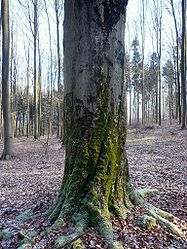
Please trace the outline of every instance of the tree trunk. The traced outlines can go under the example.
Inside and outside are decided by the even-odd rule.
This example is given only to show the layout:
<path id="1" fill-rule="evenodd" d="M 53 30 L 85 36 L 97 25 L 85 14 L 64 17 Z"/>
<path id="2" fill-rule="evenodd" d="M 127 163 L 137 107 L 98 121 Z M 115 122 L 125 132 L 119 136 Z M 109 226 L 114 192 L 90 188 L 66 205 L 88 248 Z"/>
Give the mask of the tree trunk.
<path id="1" fill-rule="evenodd" d="M 27 59 L 27 80 L 26 78 L 27 86 L 27 95 L 26 93 L 27 97 L 27 138 L 29 137 L 30 133 L 30 108 L 29 93 L 29 83 L 30 77 L 29 73 L 30 67 L 30 55 L 29 48 L 28 46 Z"/>
<path id="2" fill-rule="evenodd" d="M 176 44 L 177 52 L 176 50 L 177 54 L 176 62 L 177 70 L 177 80 L 178 94 L 178 98 L 177 105 L 178 103 L 177 109 L 178 107 L 178 111 L 179 117 L 178 115 L 179 121 L 180 124 L 181 122 L 181 101 L 180 84 L 180 71 L 179 67 L 180 69 L 179 62 L 179 34 L 178 30 L 176 17 L 174 7 L 173 0 L 171 0 L 172 13 L 174 20 L 176 36 Z"/>
<path id="3" fill-rule="evenodd" d="M 181 56 L 181 83 L 182 101 L 182 119 L 181 126 L 183 130 L 186 126 L 186 65 L 185 61 L 186 53 L 185 47 L 186 39 L 186 0 L 182 0 L 182 39 Z"/>
<path id="4" fill-rule="evenodd" d="M 111 248 L 115 249 L 111 224 L 109 220 L 109 213 L 112 212 L 121 217 L 125 215 L 125 201 L 127 197 L 128 167 L 127 159 L 125 150 L 126 132 L 126 87 L 124 81 L 124 43 L 125 17 L 127 0 L 109 1 L 104 1 L 98 0 L 94 1 L 80 0 L 81 1 L 65 0 L 65 7 L 64 36 L 64 77 L 65 87 L 64 110 L 64 127 L 65 131 L 64 138 L 66 152 L 64 177 L 57 203 L 54 206 L 51 218 L 55 219 L 61 211 L 64 216 L 72 219 L 81 226 L 83 220 L 96 228 L 105 238 L 108 242 Z"/>
<path id="5" fill-rule="evenodd" d="M 13 149 L 12 144 L 13 142 L 11 124 L 10 100 L 10 92 L 9 71 L 9 1 L 7 0 L 2 0 L 1 2 L 1 6 L 2 26 L 2 104 L 3 110 L 4 130 L 4 137 L 3 135 L 4 141 L 4 149 L 3 154 L 1 158 L 4 159 L 13 155 Z"/>
<path id="6" fill-rule="evenodd" d="M 57 57 L 58 67 L 57 80 L 58 92 L 58 96 L 62 97 L 61 96 L 62 90 L 61 73 L 61 62 L 60 45 L 60 22 L 61 8 L 60 10 L 61 5 L 59 0 L 55 0 L 55 5 L 56 23 L 56 30 L 57 48 Z M 62 117 L 60 106 L 60 103 L 57 103 L 58 120 L 56 121 L 58 122 L 57 127 L 58 125 L 57 137 L 61 139 L 60 135 L 62 127 L 61 125 L 62 121 L 61 117 Z"/>
<path id="7" fill-rule="evenodd" d="M 38 123 L 39 117 L 38 119 L 39 111 L 39 103 L 38 86 L 38 82 L 37 65 L 37 49 L 38 31 L 38 0 L 34 0 L 34 34 L 34 106 L 35 110 L 34 117 L 34 139 L 37 140 L 39 135 L 38 131 L 39 129 L 39 121 Z"/>
<path id="8" fill-rule="evenodd" d="M 158 62 L 158 77 L 159 93 L 159 100 L 158 105 L 159 105 L 158 109 L 159 115 L 158 113 L 159 120 L 159 124 L 161 127 L 162 117 L 162 108 L 161 104 L 162 105 L 161 101 L 162 97 L 161 94 L 162 96 L 162 82 L 161 78 L 162 76 L 161 67 L 161 63 L 162 47 L 162 9 L 161 12 L 159 24 L 159 45 Z M 161 9 L 162 7 L 162 1 L 161 3 Z"/>
<path id="9" fill-rule="evenodd" d="M 50 68 L 49 79 L 51 80 L 48 80 L 49 87 L 48 88 L 48 99 L 50 99 L 50 104 L 49 113 L 47 118 L 48 122 L 48 132 L 47 130 L 48 137 L 52 132 L 51 125 L 51 121 L 53 118 L 53 60 L 52 43 L 51 27 L 49 15 L 47 7 L 46 0 L 44 0 L 45 9 L 47 18 L 48 26 L 49 43 L 50 59 Z M 51 89 L 51 94 L 50 91 L 50 87 Z"/>
<path id="10" fill-rule="evenodd" d="M 61 83 L 61 65 L 60 48 L 60 31 L 59 26 L 60 22 L 59 18 L 60 14 L 60 8 L 59 10 L 60 5 L 59 0 L 55 0 L 55 7 L 56 23 L 56 31 L 57 47 L 57 53 L 58 69 L 57 80 L 58 92 L 60 91 Z"/>

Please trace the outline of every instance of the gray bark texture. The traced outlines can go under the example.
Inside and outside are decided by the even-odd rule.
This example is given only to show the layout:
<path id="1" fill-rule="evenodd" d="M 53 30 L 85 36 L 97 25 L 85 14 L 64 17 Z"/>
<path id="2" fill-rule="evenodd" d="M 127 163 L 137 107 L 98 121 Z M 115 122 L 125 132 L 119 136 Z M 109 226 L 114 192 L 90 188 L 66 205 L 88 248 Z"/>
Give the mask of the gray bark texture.
<path id="1" fill-rule="evenodd" d="M 64 140 L 66 153 L 64 177 L 58 200 L 51 213 L 50 218 L 54 219 L 61 213 L 63 216 L 72 218 L 80 231 L 80 227 L 94 226 L 110 245 L 110 248 L 121 248 L 115 246 L 110 218 L 110 212 L 121 217 L 126 215 L 125 205 L 126 205 L 128 174 L 128 164 L 125 150 L 126 134 L 126 91 L 124 67 L 125 52 L 124 47 L 125 19 L 127 0 L 109 1 L 97 0 L 93 1 L 81 0 L 65 0 L 65 7 L 64 36 L 64 85 L 65 89 L 64 102 Z M 63 246 L 62 240 L 58 239 L 57 246 Z"/>
<path id="2" fill-rule="evenodd" d="M 38 82 L 37 57 L 37 50 L 38 32 L 38 0 L 34 0 L 34 4 L 33 2 L 34 8 L 34 35 L 33 33 L 34 39 L 34 104 L 35 108 L 34 119 L 34 139 L 37 140 L 39 136 L 39 101 Z"/>
<path id="3" fill-rule="evenodd" d="M 186 0 L 182 0 L 182 38 L 181 55 L 181 83 L 182 101 L 182 117 L 181 126 L 183 130 L 186 126 L 186 62 L 185 64 L 186 56 Z"/>
<path id="4" fill-rule="evenodd" d="M 3 135 L 4 141 L 4 149 L 3 154 L 1 158 L 3 159 L 7 159 L 7 158 L 12 156 L 13 154 L 13 148 L 12 144 L 13 142 L 11 125 L 11 121 L 10 100 L 10 92 L 9 71 L 9 49 L 10 45 L 9 28 L 9 1 L 7 0 L 2 0 L 1 3 L 2 28 L 2 103 L 3 111 L 4 131 L 4 137 Z"/>

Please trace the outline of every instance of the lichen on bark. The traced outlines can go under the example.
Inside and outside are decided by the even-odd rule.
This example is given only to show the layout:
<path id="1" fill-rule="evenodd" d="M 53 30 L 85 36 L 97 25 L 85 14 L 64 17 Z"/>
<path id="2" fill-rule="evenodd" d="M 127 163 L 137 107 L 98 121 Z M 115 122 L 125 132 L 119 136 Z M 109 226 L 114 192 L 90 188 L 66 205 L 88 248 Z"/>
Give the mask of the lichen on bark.
<path id="1" fill-rule="evenodd" d="M 124 45 L 125 23 L 125 15 L 127 0 L 114 0 L 106 1 L 96 0 L 92 1 L 84 0 L 66 0 L 65 5 L 64 36 L 64 81 L 65 85 L 64 110 L 64 141 L 66 153 L 65 162 L 65 168 L 63 180 L 57 201 L 49 211 L 48 214 L 52 221 L 60 219 L 69 219 L 75 223 L 75 232 L 70 236 L 59 238 L 56 243 L 56 247 L 62 247 L 80 237 L 89 226 L 93 226 L 104 238 L 108 243 L 111 248 L 122 248 L 119 244 L 115 242 L 110 217 L 111 212 L 120 218 L 126 218 L 128 208 L 132 206 L 131 201 L 143 207 L 154 207 L 143 200 L 142 193 L 133 191 L 129 183 L 129 173 L 127 157 L 125 149 L 126 135 L 126 92 L 124 65 Z"/>
<path id="2" fill-rule="evenodd" d="M 58 217 L 62 217 L 69 218 L 77 224 L 81 225 L 83 229 L 88 226 L 94 226 L 107 240 L 111 247 L 116 248 L 113 237 L 112 226 L 110 222 L 110 211 L 122 218 L 126 217 L 125 203 L 127 191 L 126 184 L 128 180 L 128 166 L 125 148 L 126 133 L 125 100 L 124 63 L 124 35 L 125 13 L 127 1 L 91 1 L 65 1 L 64 42 L 64 75 L 65 87 L 64 110 L 64 140 L 66 152 L 65 167 L 63 182 L 59 194 L 58 200 L 49 213 L 51 219 L 54 220 Z"/>

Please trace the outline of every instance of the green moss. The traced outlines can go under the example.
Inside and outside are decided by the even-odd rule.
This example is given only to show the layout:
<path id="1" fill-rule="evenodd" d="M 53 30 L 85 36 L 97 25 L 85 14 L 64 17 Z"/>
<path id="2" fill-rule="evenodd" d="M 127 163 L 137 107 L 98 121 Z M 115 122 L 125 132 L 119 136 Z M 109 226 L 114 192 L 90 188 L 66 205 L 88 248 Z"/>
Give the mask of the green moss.
<path id="1" fill-rule="evenodd" d="M 156 219 L 152 217 L 147 215 L 145 215 L 137 217 L 136 222 L 136 223 L 139 227 L 143 229 L 150 230 L 154 229 L 157 225 Z"/>
<path id="2" fill-rule="evenodd" d="M 119 203 L 117 206 L 117 204 L 110 207 L 110 211 L 117 217 L 120 219 L 121 219 L 125 220 L 127 217 L 127 210 L 124 205 L 123 203 Z"/>
<path id="3" fill-rule="evenodd" d="M 127 209 L 131 210 L 133 207 L 134 206 L 129 196 L 128 190 L 125 196 L 125 204 L 127 208 Z"/>
<path id="4" fill-rule="evenodd" d="M 55 242 L 55 248 L 61 248 L 67 246 L 68 246 L 73 242 L 78 239 L 81 235 L 78 233 L 76 232 L 68 236 L 62 236 L 58 237 L 56 241 Z"/>
<path id="5" fill-rule="evenodd" d="M 127 170 L 128 165 L 124 161 L 124 145 L 126 138 L 126 134 L 124 114 L 124 97 L 120 96 L 119 106 L 114 102 L 117 100 L 110 100 L 114 95 L 111 89 L 110 82 L 110 76 L 108 72 L 108 75 L 98 75 L 101 84 L 98 84 L 97 95 L 95 99 L 90 97 L 88 101 L 93 101 L 97 109 L 97 113 L 91 113 L 89 109 L 85 108 L 83 100 L 73 99 L 71 94 L 65 96 L 65 113 L 64 117 L 65 125 L 65 140 L 66 150 L 65 171 L 63 184 L 60 193 L 64 193 L 64 199 L 60 206 L 64 215 L 72 220 L 81 227 L 80 219 L 82 214 L 86 224 L 86 226 L 93 225 L 109 244 L 111 248 L 119 248 L 114 242 L 112 226 L 110 220 L 109 206 L 113 206 L 118 217 L 126 217 L 126 211 L 123 204 L 126 193 L 126 183 L 128 171 Z M 59 247 L 75 239 L 77 235 L 81 233 L 82 228 L 79 230 L 77 225 L 76 233 L 69 236 L 57 238 L 56 246 Z M 72 102 L 74 107 L 72 108 Z M 72 116 L 72 110 L 74 111 Z"/>
<path id="6" fill-rule="evenodd" d="M 79 240 L 74 241 L 71 245 L 66 248 L 68 249 L 85 249 L 85 247 L 82 242 L 81 239 L 77 239 Z"/>
<path id="7" fill-rule="evenodd" d="M 157 214 L 152 210 L 148 210 L 151 215 L 161 224 L 163 225 L 168 229 L 174 234 L 179 236 L 184 237 L 185 235 L 182 230 L 177 227 L 176 225 L 169 221 Z"/>
<path id="8" fill-rule="evenodd" d="M 17 219 L 19 223 L 23 223 L 33 217 L 34 212 L 37 210 L 38 206 L 39 205 L 33 205 L 32 207 L 19 215 Z"/>
<path id="9" fill-rule="evenodd" d="M 27 244 L 23 244 L 16 249 L 29 249 L 33 247 L 31 246 L 33 245 L 29 244 L 25 243 Z"/>
<path id="10" fill-rule="evenodd" d="M 56 204 L 48 217 L 50 221 L 55 221 L 58 217 L 61 211 L 62 206 L 62 202 L 59 200 L 60 201 Z"/>
<path id="11" fill-rule="evenodd" d="M 147 195 L 151 195 L 159 192 L 158 191 L 157 189 L 144 188 L 139 190 L 138 190 L 140 194 L 144 197 L 149 196 Z"/>
<path id="12" fill-rule="evenodd" d="M 8 240 L 13 236 L 12 231 L 8 228 L 6 229 L 4 229 L 0 234 L 0 240 Z"/>
<path id="13" fill-rule="evenodd" d="M 35 240 L 31 237 L 25 237 L 21 242 L 22 244 L 26 244 L 33 245 L 35 244 Z"/>
<path id="14" fill-rule="evenodd" d="M 64 220 L 62 218 L 58 218 L 52 226 L 43 231 L 40 235 L 41 237 L 46 236 L 52 231 L 55 230 L 60 230 L 64 224 Z"/>

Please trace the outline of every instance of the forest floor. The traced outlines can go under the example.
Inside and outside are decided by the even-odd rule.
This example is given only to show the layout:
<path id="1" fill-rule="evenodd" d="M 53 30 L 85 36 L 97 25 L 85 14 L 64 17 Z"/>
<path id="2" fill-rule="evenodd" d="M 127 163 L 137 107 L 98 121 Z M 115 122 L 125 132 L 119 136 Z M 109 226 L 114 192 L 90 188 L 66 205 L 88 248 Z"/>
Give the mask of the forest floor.
<path id="1" fill-rule="evenodd" d="M 16 138 L 14 143 L 15 153 L 15 158 L 8 161 L 0 161 L 0 230 L 10 228 L 13 232 L 14 236 L 7 240 L 0 241 L 0 249 L 15 249 L 19 246 L 20 240 L 20 231 L 23 233 L 37 231 L 42 231 L 48 224 L 46 220 L 42 217 L 36 221 L 30 220 L 21 225 L 16 219 L 18 215 L 29 208 L 34 204 L 39 205 L 36 211 L 39 215 L 46 210 L 51 204 L 56 195 L 58 189 L 63 175 L 64 155 L 64 151 L 58 139 L 50 137 L 49 141 L 45 138 L 41 138 L 41 140 L 36 142 L 31 139 L 21 138 Z M 138 188 L 146 187 L 159 189 L 159 193 L 149 198 L 149 201 L 155 205 L 179 217 L 173 221 L 187 233 L 187 130 L 181 130 L 177 125 L 168 127 L 161 128 L 153 126 L 134 128 L 128 129 L 127 149 L 130 167 L 130 174 L 134 185 Z M 138 208 L 134 208 L 126 221 L 120 221 L 112 217 L 113 228 L 115 232 L 115 237 L 124 244 L 124 248 L 137 249 L 149 248 L 160 249 L 166 248 L 173 249 L 183 249 L 187 248 L 186 241 L 173 235 L 163 227 L 159 226 L 150 232 L 143 230 L 136 226 L 135 217 L 143 211 Z M 95 248 L 107 249 L 108 247 L 93 229 L 89 229 L 81 238 L 84 244 L 86 249 Z M 27 248 L 40 249 L 53 249 L 54 238 L 59 235 L 59 232 L 55 232 L 39 241 L 36 236 L 35 245 Z M 73 228 L 71 224 L 63 226 L 60 234 L 67 234 L 71 233 Z M 2 151 L 2 144 L 0 144 L 0 151 Z"/>

